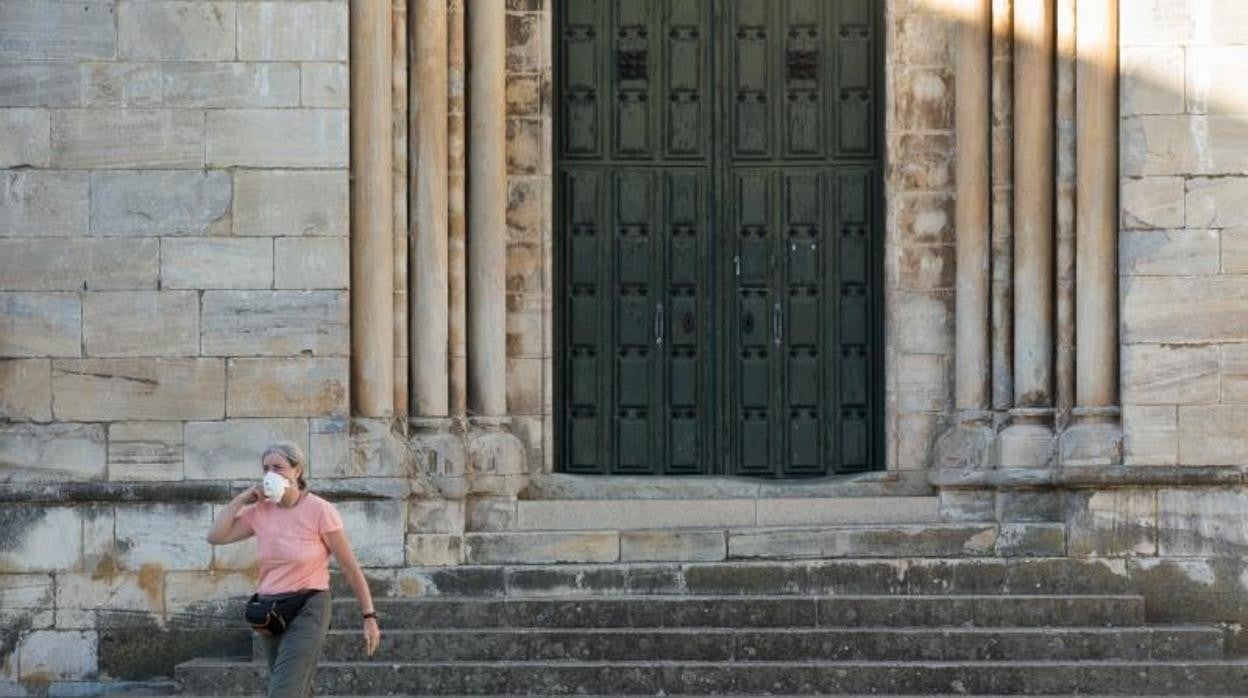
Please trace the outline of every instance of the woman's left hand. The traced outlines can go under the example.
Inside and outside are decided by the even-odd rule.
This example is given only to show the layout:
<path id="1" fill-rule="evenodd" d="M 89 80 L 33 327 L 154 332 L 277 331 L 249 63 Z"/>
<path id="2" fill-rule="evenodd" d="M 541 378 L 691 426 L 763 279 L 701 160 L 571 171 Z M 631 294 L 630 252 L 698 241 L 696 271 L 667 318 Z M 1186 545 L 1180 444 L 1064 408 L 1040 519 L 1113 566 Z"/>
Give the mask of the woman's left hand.
<path id="1" fill-rule="evenodd" d="M 364 621 L 364 637 L 366 654 L 371 657 L 379 646 L 381 633 L 378 622 L 375 618 L 366 618 Z"/>

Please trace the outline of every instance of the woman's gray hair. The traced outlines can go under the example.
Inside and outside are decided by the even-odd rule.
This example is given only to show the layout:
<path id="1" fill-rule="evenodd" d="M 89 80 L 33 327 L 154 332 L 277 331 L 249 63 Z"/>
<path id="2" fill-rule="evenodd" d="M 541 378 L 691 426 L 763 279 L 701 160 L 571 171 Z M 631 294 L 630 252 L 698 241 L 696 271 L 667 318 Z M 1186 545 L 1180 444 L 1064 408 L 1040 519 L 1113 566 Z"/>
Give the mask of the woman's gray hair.
<path id="1" fill-rule="evenodd" d="M 278 441 L 268 446 L 264 451 L 261 458 L 262 463 L 271 455 L 277 454 L 281 456 L 292 466 L 300 469 L 298 484 L 301 489 L 306 489 L 307 485 L 308 463 L 306 456 L 300 446 L 291 441 Z"/>

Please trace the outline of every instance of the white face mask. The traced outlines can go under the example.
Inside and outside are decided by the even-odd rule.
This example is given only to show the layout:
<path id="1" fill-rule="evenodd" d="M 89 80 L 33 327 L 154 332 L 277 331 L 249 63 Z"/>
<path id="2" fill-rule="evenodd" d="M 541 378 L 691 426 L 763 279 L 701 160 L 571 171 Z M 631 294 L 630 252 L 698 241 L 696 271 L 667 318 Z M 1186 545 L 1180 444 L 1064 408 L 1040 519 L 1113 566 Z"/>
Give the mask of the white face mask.
<path id="1" fill-rule="evenodd" d="M 267 472 L 263 478 L 262 483 L 262 487 L 265 497 L 274 504 L 280 502 L 287 488 L 290 484 L 288 480 L 275 472 Z"/>

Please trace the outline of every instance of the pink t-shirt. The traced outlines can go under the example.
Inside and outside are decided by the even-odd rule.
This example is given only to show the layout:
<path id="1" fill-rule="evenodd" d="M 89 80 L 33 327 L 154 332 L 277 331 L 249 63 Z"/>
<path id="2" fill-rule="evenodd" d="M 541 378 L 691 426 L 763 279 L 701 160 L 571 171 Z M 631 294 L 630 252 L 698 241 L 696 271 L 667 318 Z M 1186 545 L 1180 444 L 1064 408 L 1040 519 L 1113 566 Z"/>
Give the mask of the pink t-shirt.
<path id="1" fill-rule="evenodd" d="M 343 528 L 343 521 L 333 505 L 310 492 L 297 505 L 289 509 L 280 507 L 266 500 L 242 508 L 237 516 L 257 537 L 260 571 L 258 593 L 267 595 L 285 593 L 307 589 L 329 589 L 328 559 L 331 553 L 321 536 Z"/>

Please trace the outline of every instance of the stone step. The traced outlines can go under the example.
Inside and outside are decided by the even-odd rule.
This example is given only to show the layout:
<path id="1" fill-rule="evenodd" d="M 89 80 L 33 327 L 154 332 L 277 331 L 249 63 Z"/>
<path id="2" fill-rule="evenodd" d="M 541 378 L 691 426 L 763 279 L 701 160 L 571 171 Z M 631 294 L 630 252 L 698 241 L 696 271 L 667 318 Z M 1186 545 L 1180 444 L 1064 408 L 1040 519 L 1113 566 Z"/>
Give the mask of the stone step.
<path id="1" fill-rule="evenodd" d="M 631 530 L 544 530 L 468 533 L 464 541 L 466 563 L 477 565 L 506 565 L 672 561 L 775 560 L 853 558 L 974 557 L 1033 555 L 1062 555 L 1065 551 L 1065 532 L 1062 524 L 1023 524 L 1005 525 L 974 523 L 874 524 L 831 526 L 746 527 Z"/>
<path id="2" fill-rule="evenodd" d="M 558 629 L 386 630 L 384 641 L 373 661 L 699 661 L 939 661 L 996 660 L 1217 659 L 1223 657 L 1223 631 L 1205 626 L 1161 626 L 1121 628 L 854 628 L 820 629 L 796 628 L 762 629 Z M 359 630 L 331 631 L 323 654 L 327 661 L 357 661 L 364 658 Z"/>
<path id="3" fill-rule="evenodd" d="M 635 595 L 862 594 L 1111 594 L 1132 592 L 1125 560 L 1104 558 L 1030 557 L 1012 558 L 975 558 L 842 559 L 807 561 L 743 561 L 704 563 L 656 563 L 430 567 L 405 569 L 396 573 L 378 573 L 371 578 L 375 594 L 401 596 L 460 596 L 491 597 Z M 350 591 L 339 577 L 335 592 L 340 597 L 350 596 Z"/>
<path id="4" fill-rule="evenodd" d="M 818 597 L 769 596 L 731 597 L 672 597 L 668 596 L 579 599 L 560 598 L 499 600 L 455 599 L 376 599 L 376 606 L 386 629 L 549 628 L 773 628 L 916 627 L 955 626 L 994 627 L 1092 626 L 1119 627 L 1139 625 L 1144 622 L 1144 601 L 1139 596 L 1057 596 L 1035 595 L 984 596 L 937 595 L 933 596 L 862 595 Z M 353 628 L 359 623 L 358 605 L 352 600 L 334 603 L 334 627 Z"/>
<path id="5" fill-rule="evenodd" d="M 322 662 L 316 676 L 317 695 L 480 694 L 648 694 L 688 695 L 741 694 L 988 694 L 1197 695 L 1201 696 L 1242 694 L 1248 682 L 1248 660 L 1166 661 L 1009 661 L 905 662 L 470 662 L 456 663 L 418 662 Z M 192 694 L 241 695 L 261 692 L 267 672 L 262 663 L 198 660 L 178 666 L 175 676 L 183 692 Z"/>
<path id="6" fill-rule="evenodd" d="M 713 499 L 791 499 L 908 496 L 929 496 L 935 493 L 924 468 L 911 470 L 876 471 L 819 478 L 770 480 L 751 477 L 717 476 L 639 476 L 613 475 L 609 477 L 555 473 L 536 474 L 531 476 L 524 495 L 531 500 L 572 500 Z"/>
<path id="7" fill-rule="evenodd" d="M 939 522 L 939 502 L 936 496 L 878 496 L 874 497 L 808 497 L 746 498 L 594 499 L 523 500 L 516 503 L 516 518 L 511 530 L 616 530 L 674 528 L 715 528 L 769 526 L 902 523 Z"/>

